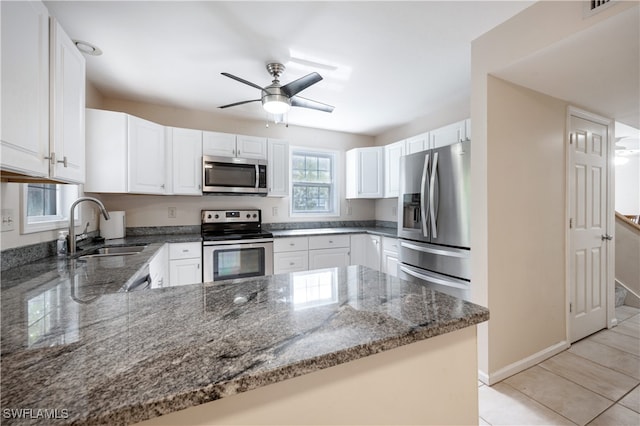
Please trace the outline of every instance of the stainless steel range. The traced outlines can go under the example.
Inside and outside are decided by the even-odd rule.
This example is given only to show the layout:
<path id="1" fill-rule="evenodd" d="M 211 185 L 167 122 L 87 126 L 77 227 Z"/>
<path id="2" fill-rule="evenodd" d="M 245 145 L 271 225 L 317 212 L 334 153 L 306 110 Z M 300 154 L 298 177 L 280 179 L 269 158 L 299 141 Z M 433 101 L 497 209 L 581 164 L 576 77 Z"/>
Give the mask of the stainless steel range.
<path id="1" fill-rule="evenodd" d="M 273 234 L 262 230 L 261 210 L 203 210 L 201 230 L 203 241 L 203 282 L 239 278 L 269 275 L 273 273 Z"/>

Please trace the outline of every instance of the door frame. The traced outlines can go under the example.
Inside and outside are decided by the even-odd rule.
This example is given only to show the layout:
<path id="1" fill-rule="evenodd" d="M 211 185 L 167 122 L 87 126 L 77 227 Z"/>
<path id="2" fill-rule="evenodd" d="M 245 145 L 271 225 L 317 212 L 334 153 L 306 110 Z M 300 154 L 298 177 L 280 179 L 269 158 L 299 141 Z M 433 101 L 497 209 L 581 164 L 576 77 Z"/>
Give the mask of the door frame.
<path id="1" fill-rule="evenodd" d="M 607 288 L 606 293 L 607 297 L 606 306 L 607 311 L 606 318 L 607 329 L 617 325 L 617 319 L 615 313 L 615 209 L 615 184 L 614 180 L 615 170 L 613 165 L 614 153 L 613 135 L 614 125 L 613 119 L 606 118 L 597 114 L 569 105 L 567 109 L 565 139 L 565 265 L 565 295 L 566 341 L 571 343 L 570 324 L 570 309 L 572 272 L 570 268 L 571 229 L 569 225 L 570 217 L 570 204 L 572 200 L 572 194 L 570 182 L 573 157 L 572 149 L 570 149 L 571 117 L 577 117 L 607 126 L 607 206 L 606 223 L 607 233 L 613 236 L 607 249 Z"/>

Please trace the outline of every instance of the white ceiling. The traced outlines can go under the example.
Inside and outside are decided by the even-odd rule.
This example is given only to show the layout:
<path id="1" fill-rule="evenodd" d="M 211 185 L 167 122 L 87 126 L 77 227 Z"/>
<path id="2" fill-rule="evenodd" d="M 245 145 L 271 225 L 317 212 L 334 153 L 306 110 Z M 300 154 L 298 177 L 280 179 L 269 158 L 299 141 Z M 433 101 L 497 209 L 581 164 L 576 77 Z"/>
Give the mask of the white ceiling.
<path id="1" fill-rule="evenodd" d="M 319 72 L 325 79 L 300 93 L 304 97 L 336 106 L 332 114 L 294 107 L 288 115 L 288 123 L 302 126 L 373 135 L 438 110 L 443 103 L 468 99 L 470 94 L 470 42 L 533 3 L 529 1 L 365 2 L 212 2 L 63 1 L 46 3 L 52 15 L 56 16 L 70 37 L 95 44 L 104 52 L 102 56 L 87 58 L 87 77 L 104 96 L 212 112 L 221 116 L 264 120 L 266 115 L 258 102 L 223 110 L 218 106 L 259 97 L 258 90 L 220 75 L 225 71 L 265 87 L 272 80 L 265 68 L 266 62 L 283 62 L 287 68 L 280 81 L 286 83 L 314 71 Z"/>

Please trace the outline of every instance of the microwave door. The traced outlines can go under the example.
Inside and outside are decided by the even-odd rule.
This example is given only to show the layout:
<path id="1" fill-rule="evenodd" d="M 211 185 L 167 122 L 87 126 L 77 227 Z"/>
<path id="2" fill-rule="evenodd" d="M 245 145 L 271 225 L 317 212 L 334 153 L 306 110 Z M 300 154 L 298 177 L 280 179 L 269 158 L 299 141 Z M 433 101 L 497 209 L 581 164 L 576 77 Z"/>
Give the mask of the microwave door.
<path id="1" fill-rule="evenodd" d="M 470 217 L 470 141 L 459 143 L 434 150 L 429 179 L 433 184 L 430 186 L 428 196 L 430 200 L 430 223 L 432 231 L 431 243 L 466 248 L 470 247 L 470 229 L 469 225 Z"/>

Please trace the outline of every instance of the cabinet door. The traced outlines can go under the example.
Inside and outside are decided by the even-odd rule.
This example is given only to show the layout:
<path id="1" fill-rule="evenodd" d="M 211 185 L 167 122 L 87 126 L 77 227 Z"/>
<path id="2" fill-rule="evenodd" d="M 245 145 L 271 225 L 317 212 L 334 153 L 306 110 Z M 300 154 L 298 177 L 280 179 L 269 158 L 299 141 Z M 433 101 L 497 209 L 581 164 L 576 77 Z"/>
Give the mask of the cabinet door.
<path id="1" fill-rule="evenodd" d="M 347 193 L 347 198 L 382 198 L 384 190 L 383 187 L 383 147 L 371 147 L 367 148 L 357 148 L 346 152 L 347 165 L 346 163 L 346 173 L 347 181 L 346 185 Z"/>
<path id="2" fill-rule="evenodd" d="M 134 116 L 128 116 L 128 153 L 129 157 L 128 172 L 128 193 L 165 194 L 165 136 L 163 126 Z"/>
<path id="3" fill-rule="evenodd" d="M 236 157 L 258 159 L 267 159 L 267 139 L 260 137 L 237 135 L 236 138 Z"/>
<path id="4" fill-rule="evenodd" d="M 2 54 L 1 67 L 1 139 L 0 164 L 2 169 L 34 176 L 49 176 L 49 162 L 45 157 L 49 156 L 49 16 L 45 6 L 40 2 L 34 1 L 27 2 L 1 1 L 0 6 L 1 49 Z"/>
<path id="5" fill-rule="evenodd" d="M 52 108 L 50 116 L 52 129 L 50 150 L 52 158 L 51 169 L 51 177 L 67 182 L 78 183 L 85 183 L 85 59 L 72 41 L 63 30 L 57 21 L 52 20 L 51 25 L 51 86 Z"/>
<path id="6" fill-rule="evenodd" d="M 309 262 L 308 251 L 298 251 L 274 253 L 274 273 L 276 274 L 308 270 Z"/>
<path id="7" fill-rule="evenodd" d="M 84 188 L 85 192 L 127 193 L 128 119 L 125 113 L 92 109 L 86 109 L 85 115 L 86 121 L 86 180 Z"/>
<path id="8" fill-rule="evenodd" d="M 236 135 L 224 133 L 204 131 L 203 134 L 203 155 L 211 156 L 236 157 Z"/>
<path id="9" fill-rule="evenodd" d="M 171 150 L 172 154 L 171 159 L 172 193 L 184 195 L 202 195 L 202 131 L 189 129 L 177 128 L 171 128 Z"/>
<path id="10" fill-rule="evenodd" d="M 471 120 L 470 118 L 465 120 L 465 131 L 464 140 L 471 140 Z"/>
<path id="11" fill-rule="evenodd" d="M 390 251 L 384 250 L 382 258 L 382 272 L 386 273 L 389 275 L 396 277 L 398 276 L 398 266 L 399 262 L 397 253 Z"/>
<path id="12" fill-rule="evenodd" d="M 430 132 L 431 138 L 431 148 L 437 148 L 449 145 L 463 141 L 465 138 L 466 130 L 465 121 L 463 120 L 440 128 Z"/>
<path id="13" fill-rule="evenodd" d="M 429 132 L 427 132 L 422 134 L 411 137 L 406 140 L 406 155 L 426 150 L 430 148 L 429 141 Z"/>
<path id="14" fill-rule="evenodd" d="M 332 249 L 309 250 L 309 270 L 335 267 L 344 267 L 350 264 L 350 248 L 334 248 Z"/>
<path id="15" fill-rule="evenodd" d="M 308 237 L 289 237 L 287 238 L 275 238 L 273 247 L 274 253 L 282 252 L 299 251 L 307 251 L 309 247 Z"/>
<path id="16" fill-rule="evenodd" d="M 194 258 L 192 259 L 187 259 L 171 260 L 169 263 L 169 273 L 170 277 L 169 286 L 176 286 L 199 283 L 202 283 L 202 277 L 201 258 Z"/>
<path id="17" fill-rule="evenodd" d="M 289 196 L 289 145 L 287 141 L 270 139 L 268 141 L 268 164 L 267 169 L 268 173 L 267 178 L 268 192 L 267 196 L 280 197 Z"/>
<path id="18" fill-rule="evenodd" d="M 399 191 L 399 184 L 400 174 L 399 165 L 401 156 L 405 155 L 405 140 L 384 146 L 384 151 L 385 166 L 384 170 L 385 182 L 385 189 L 384 194 L 385 198 L 394 197 L 398 197 Z"/>
<path id="19" fill-rule="evenodd" d="M 164 244 L 156 253 L 149 263 L 149 273 L 152 281 L 151 286 L 153 288 L 159 288 L 167 286 L 168 253 L 168 249 L 167 244 Z"/>
<path id="20" fill-rule="evenodd" d="M 350 264 L 366 266 L 375 270 L 380 270 L 381 254 L 381 238 L 378 236 L 366 234 L 355 234 L 351 236 L 351 249 Z"/>

